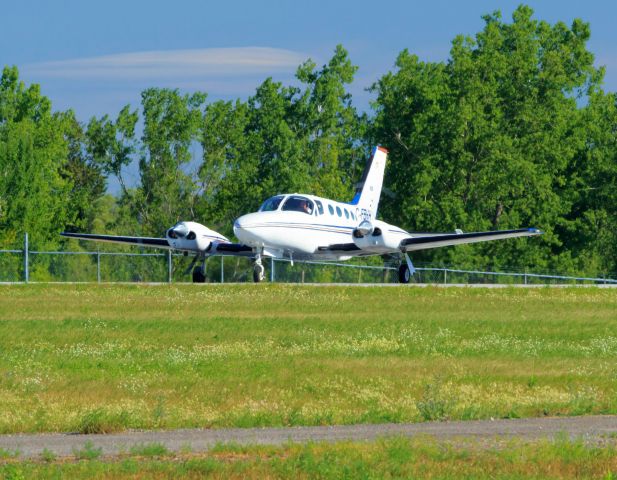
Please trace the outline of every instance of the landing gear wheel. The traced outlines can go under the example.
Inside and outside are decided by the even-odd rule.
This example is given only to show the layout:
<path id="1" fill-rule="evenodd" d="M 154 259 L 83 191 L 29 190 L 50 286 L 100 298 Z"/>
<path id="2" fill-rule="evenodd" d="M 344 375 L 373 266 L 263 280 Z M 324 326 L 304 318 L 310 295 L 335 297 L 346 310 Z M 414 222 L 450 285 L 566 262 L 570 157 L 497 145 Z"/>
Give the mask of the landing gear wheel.
<path id="1" fill-rule="evenodd" d="M 404 263 L 399 266 L 398 273 L 398 277 L 399 283 L 403 284 L 407 284 L 410 282 L 411 278 L 411 273 L 409 268 L 407 264 L 405 263 Z"/>
<path id="2" fill-rule="evenodd" d="M 195 267 L 192 272 L 192 277 L 193 283 L 205 283 L 206 277 L 204 272 L 203 272 L 201 267 Z"/>
<path id="3" fill-rule="evenodd" d="M 257 283 L 261 282 L 265 277 L 264 273 L 265 269 L 263 265 L 261 263 L 257 263 L 254 265 L 253 276 L 253 280 L 256 284 Z"/>

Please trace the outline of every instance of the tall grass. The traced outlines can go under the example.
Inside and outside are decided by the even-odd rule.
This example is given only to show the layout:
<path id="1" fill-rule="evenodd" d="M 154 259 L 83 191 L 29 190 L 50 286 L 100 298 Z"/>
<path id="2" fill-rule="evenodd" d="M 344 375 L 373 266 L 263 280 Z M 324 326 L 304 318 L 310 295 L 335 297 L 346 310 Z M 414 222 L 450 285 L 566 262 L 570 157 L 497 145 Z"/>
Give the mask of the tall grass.
<path id="1" fill-rule="evenodd" d="M 98 433 L 133 428 L 150 428 L 303 425 L 412 421 L 600 413 L 617 413 L 617 291 L 598 289 L 487 290 L 460 288 L 390 288 L 308 287 L 284 285 L 158 286 L 32 285 L 0 287 L 0 432 L 67 431 Z"/>

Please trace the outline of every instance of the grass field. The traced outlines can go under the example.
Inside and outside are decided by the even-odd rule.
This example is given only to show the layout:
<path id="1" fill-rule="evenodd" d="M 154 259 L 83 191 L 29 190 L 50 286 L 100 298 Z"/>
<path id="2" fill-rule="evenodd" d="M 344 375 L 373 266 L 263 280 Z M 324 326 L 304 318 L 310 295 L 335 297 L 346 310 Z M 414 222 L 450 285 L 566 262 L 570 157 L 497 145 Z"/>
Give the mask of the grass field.
<path id="1" fill-rule="evenodd" d="M 170 454 L 160 445 L 147 445 L 120 458 L 101 458 L 96 448 L 88 447 L 75 452 L 74 458 L 61 460 L 45 455 L 36 461 L 0 460 L 0 476 L 13 480 L 30 478 L 45 479 L 69 478 L 74 479 L 133 479 L 202 478 L 241 479 L 296 478 L 346 479 L 395 478 L 470 479 L 525 478 L 548 479 L 599 479 L 612 480 L 617 477 L 617 450 L 613 444 L 608 443 L 602 446 L 585 445 L 582 441 L 563 439 L 530 443 L 509 442 L 499 448 L 486 448 L 473 443 L 443 444 L 427 439 L 410 440 L 398 438 L 366 443 L 343 442 L 335 444 L 288 445 L 277 447 L 247 447 L 221 446 L 205 454 Z"/>
<path id="2" fill-rule="evenodd" d="M 383 288 L 317 287 L 290 285 L 127 286 L 105 285 L 23 285 L 0 287 L 0 433 L 47 431 L 102 432 L 141 428 L 308 425 L 371 422 L 414 422 L 427 420 L 602 413 L 617 413 L 617 289 L 550 289 Z"/>

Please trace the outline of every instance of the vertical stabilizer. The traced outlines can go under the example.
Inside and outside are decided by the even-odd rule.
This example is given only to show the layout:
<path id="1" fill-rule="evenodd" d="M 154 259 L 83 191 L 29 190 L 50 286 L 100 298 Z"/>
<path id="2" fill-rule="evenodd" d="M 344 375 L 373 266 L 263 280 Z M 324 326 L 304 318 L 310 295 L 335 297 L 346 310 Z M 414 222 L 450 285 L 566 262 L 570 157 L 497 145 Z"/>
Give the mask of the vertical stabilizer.
<path id="1" fill-rule="evenodd" d="M 388 150 L 378 145 L 373 151 L 372 155 L 368 161 L 364 171 L 362 179 L 357 185 L 355 195 L 353 199 L 350 203 L 369 213 L 372 219 L 376 218 L 383 182 L 385 168 Z"/>

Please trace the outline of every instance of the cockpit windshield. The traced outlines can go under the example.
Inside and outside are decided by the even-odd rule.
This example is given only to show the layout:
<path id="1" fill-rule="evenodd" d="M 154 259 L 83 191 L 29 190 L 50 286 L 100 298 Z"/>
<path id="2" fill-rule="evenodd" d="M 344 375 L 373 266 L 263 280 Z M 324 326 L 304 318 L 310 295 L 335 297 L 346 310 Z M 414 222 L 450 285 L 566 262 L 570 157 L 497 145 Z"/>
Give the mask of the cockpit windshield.
<path id="1" fill-rule="evenodd" d="M 265 201 L 260 208 L 259 211 L 263 212 L 266 211 L 273 211 L 277 210 L 280 204 L 284 197 L 285 196 L 274 196 Z"/>
<path id="2" fill-rule="evenodd" d="M 292 195 L 288 197 L 282 208 L 283 211 L 296 211 L 306 213 L 310 215 L 314 210 L 314 206 L 313 202 L 309 199 L 305 197 Z"/>

